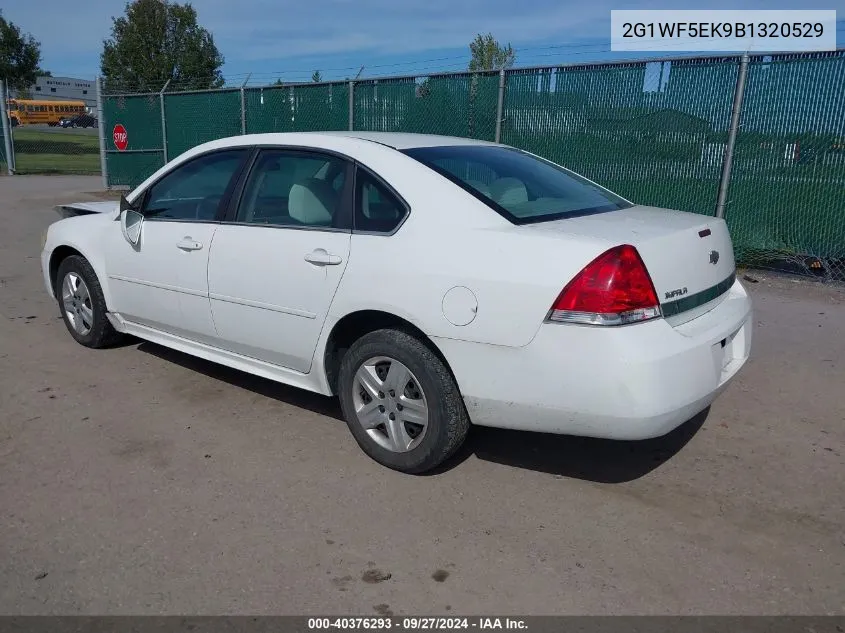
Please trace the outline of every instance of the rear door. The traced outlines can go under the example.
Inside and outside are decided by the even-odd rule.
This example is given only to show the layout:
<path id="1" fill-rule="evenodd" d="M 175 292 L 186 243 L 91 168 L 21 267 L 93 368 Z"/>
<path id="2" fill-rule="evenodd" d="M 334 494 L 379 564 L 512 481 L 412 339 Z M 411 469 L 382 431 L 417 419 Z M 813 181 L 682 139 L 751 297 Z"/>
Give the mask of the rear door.
<path id="1" fill-rule="evenodd" d="M 213 319 L 220 339 L 219 345 L 230 351 L 305 373 L 310 371 L 313 354 L 330 305 L 347 265 L 350 249 L 352 164 L 344 158 L 316 151 L 269 148 L 258 153 L 227 220 L 217 229 L 211 249 L 208 272 L 209 294 Z"/>

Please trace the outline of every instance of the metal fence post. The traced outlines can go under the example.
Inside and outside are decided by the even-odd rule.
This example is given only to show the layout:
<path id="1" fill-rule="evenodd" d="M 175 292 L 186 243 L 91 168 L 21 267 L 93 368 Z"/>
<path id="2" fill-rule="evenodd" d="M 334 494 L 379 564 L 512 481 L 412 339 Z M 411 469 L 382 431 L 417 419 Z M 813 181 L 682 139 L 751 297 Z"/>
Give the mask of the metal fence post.
<path id="1" fill-rule="evenodd" d="M 495 135 L 494 139 L 496 143 L 501 143 L 501 136 L 503 117 L 503 113 L 504 97 L 506 77 L 504 68 L 499 71 L 498 99 L 497 104 L 497 110 L 495 131 Z"/>
<path id="2" fill-rule="evenodd" d="M 742 55 L 739 68 L 733 102 L 731 119 L 728 137 L 723 160 L 721 179 L 719 185 L 715 217 L 724 219 L 727 195 L 731 177 L 733 157 L 738 129 L 740 122 L 741 110 L 747 78 L 747 71 L 750 58 L 747 52 Z"/>
<path id="3" fill-rule="evenodd" d="M 104 189 L 108 190 L 110 186 L 109 184 L 105 137 L 104 107 L 102 91 L 102 78 L 98 76 L 96 79 L 96 102 L 98 126 L 101 171 Z"/>
<path id="4" fill-rule="evenodd" d="M 246 133 L 246 112 L 245 91 L 245 87 L 248 82 L 250 78 L 252 73 L 249 73 L 240 88 L 241 121 L 241 132 L 244 136 Z"/>
<path id="5" fill-rule="evenodd" d="M 245 94 L 244 87 L 241 85 L 240 92 L 241 121 L 241 134 L 244 135 L 246 134 L 246 121 L 245 98 Z"/>
<path id="6" fill-rule="evenodd" d="M 354 128 L 354 81 L 348 81 L 348 130 L 352 131 Z"/>
<path id="7" fill-rule="evenodd" d="M 165 102 L 164 94 L 171 81 L 169 78 L 159 93 L 160 102 L 162 141 L 163 164 L 168 164 L 167 136 L 166 129 Z"/>
<path id="8" fill-rule="evenodd" d="M 11 128 L 7 106 L 8 100 L 8 83 L 0 79 L 0 102 L 2 105 L 2 130 L 4 141 L 5 155 L 8 175 L 13 175 L 14 171 L 14 148 L 11 133 Z"/>

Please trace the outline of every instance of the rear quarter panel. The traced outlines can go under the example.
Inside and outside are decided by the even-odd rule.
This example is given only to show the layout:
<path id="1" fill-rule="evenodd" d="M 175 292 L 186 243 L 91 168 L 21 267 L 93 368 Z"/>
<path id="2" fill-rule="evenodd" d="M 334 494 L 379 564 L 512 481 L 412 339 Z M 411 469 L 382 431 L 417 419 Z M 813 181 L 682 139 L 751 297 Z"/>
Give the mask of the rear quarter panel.
<path id="1" fill-rule="evenodd" d="M 352 236 L 349 264 L 329 313 L 337 318 L 359 310 L 375 309 L 392 313 L 413 323 L 429 336 L 516 347 L 527 345 L 537 332 L 553 302 L 566 283 L 587 263 L 604 249 L 604 242 L 587 238 L 545 237 L 531 233 L 511 224 L 473 196 L 411 158 L 391 150 L 360 155 L 360 161 L 375 171 L 402 195 L 411 208 L 410 215 L 396 233 L 390 236 L 358 234 Z M 463 286 L 471 291 L 477 303 L 477 310 L 470 324 L 454 325 L 444 314 L 444 298 L 450 289 Z"/>

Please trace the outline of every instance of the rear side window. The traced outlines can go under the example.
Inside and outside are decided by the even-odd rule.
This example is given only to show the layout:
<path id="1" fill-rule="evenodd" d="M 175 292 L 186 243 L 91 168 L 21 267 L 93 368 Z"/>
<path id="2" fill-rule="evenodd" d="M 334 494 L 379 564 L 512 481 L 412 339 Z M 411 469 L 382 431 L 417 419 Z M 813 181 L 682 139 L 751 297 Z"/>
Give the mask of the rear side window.
<path id="1" fill-rule="evenodd" d="M 558 165 L 513 148 L 493 145 L 461 145 L 407 149 L 404 153 L 435 170 L 478 197 L 514 224 L 521 224 L 559 219 L 567 217 L 618 210 L 632 205 L 617 195 Z"/>
<path id="2" fill-rule="evenodd" d="M 344 196 L 347 168 L 347 161 L 336 157 L 314 153 L 284 150 L 263 150 L 250 173 L 238 211 L 236 221 L 240 223 L 335 228 L 348 227 L 348 215 L 343 211 L 347 207 Z"/>
<path id="3" fill-rule="evenodd" d="M 354 219 L 356 231 L 375 233 L 391 233 L 399 227 L 407 212 L 406 207 L 399 198 L 364 169 L 358 168 L 356 173 L 355 186 L 355 206 Z"/>

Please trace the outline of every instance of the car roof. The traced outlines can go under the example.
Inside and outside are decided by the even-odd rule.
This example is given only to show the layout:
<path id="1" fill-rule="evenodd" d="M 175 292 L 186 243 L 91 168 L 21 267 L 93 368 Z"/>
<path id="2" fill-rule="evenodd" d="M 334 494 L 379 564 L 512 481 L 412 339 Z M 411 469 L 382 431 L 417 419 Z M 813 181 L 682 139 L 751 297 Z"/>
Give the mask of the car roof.
<path id="1" fill-rule="evenodd" d="M 325 131 L 321 132 L 311 132 L 307 133 L 327 136 L 353 138 L 370 141 L 391 147 L 398 150 L 426 147 L 465 145 L 496 145 L 496 143 L 475 139 L 441 135 L 412 133 L 361 131 Z"/>
<path id="2" fill-rule="evenodd" d="M 294 142 L 302 142 L 304 138 L 340 139 L 361 140 L 379 144 L 398 150 L 426 147 L 453 146 L 496 146 L 496 143 L 481 140 L 451 136 L 426 134 L 389 132 L 353 131 L 311 131 L 309 132 L 277 132 L 241 135 L 221 139 L 204 144 L 200 147 L 241 145 L 253 142 L 284 144 Z"/>
<path id="3" fill-rule="evenodd" d="M 441 135 L 389 132 L 351 131 L 311 131 L 309 132 L 276 132 L 235 135 L 205 142 L 189 149 L 172 160 L 152 174 L 132 191 L 128 198 L 130 202 L 134 201 L 136 193 L 142 191 L 163 173 L 204 152 L 255 145 L 304 146 L 326 149 L 349 150 L 351 145 L 359 145 L 359 150 L 365 147 L 398 150 L 428 147 L 457 146 L 479 146 L 502 147 L 501 144 L 475 139 Z M 313 138 L 313 143 L 306 141 Z"/>
<path id="4" fill-rule="evenodd" d="M 365 142 L 400 151 L 415 148 L 451 146 L 479 146 L 500 147 L 504 145 L 482 140 L 451 136 L 409 133 L 356 131 L 312 131 L 308 132 L 280 132 L 258 133 L 232 136 L 210 141 L 193 147 L 185 152 L 181 157 L 188 158 L 206 151 L 254 144 L 265 145 L 309 145 L 307 139 L 313 139 L 315 146 L 321 146 L 325 148 L 327 144 Z"/>

